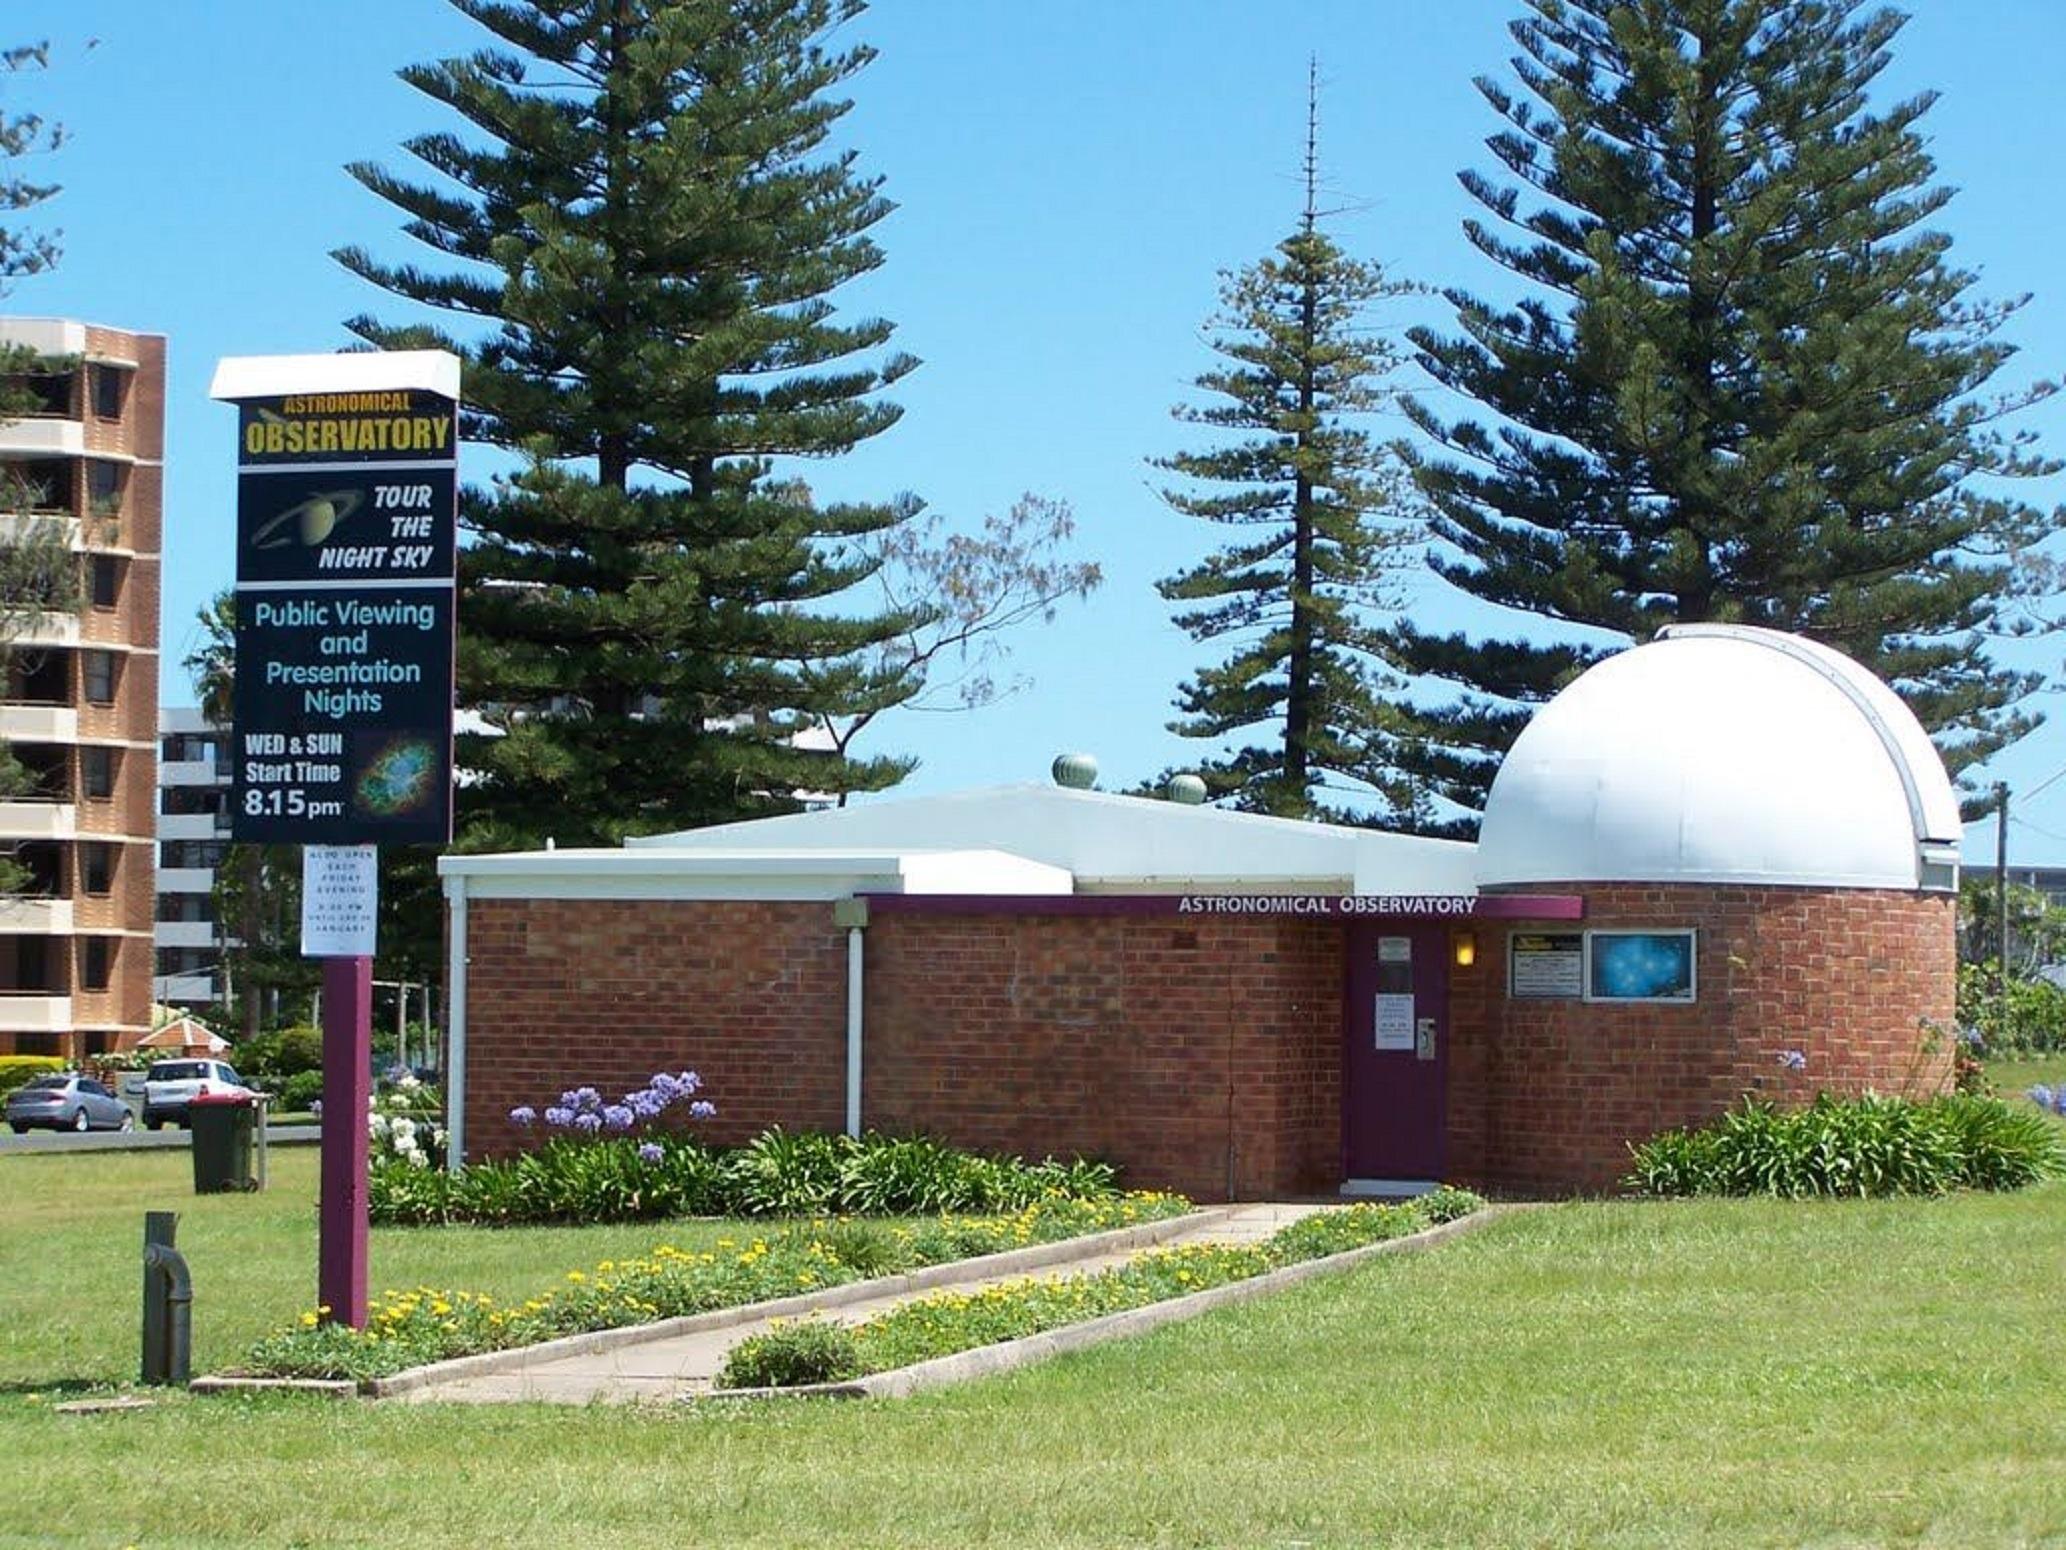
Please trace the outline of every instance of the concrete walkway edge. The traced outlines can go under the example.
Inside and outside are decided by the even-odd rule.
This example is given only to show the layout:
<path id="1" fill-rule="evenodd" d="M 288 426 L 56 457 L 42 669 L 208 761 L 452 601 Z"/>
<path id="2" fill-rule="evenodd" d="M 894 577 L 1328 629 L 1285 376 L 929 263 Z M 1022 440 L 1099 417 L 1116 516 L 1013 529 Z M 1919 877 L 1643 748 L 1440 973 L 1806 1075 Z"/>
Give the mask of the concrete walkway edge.
<path id="1" fill-rule="evenodd" d="M 1205 1207 L 1176 1217 L 938 1264 L 898 1275 L 853 1282 L 811 1292 L 636 1325 L 580 1333 L 538 1343 L 455 1358 L 408 1369 L 363 1383 L 360 1390 L 377 1398 L 389 1398 L 445 1382 L 518 1370 L 546 1360 L 595 1354 L 669 1338 L 845 1306 L 887 1295 L 915 1293 L 977 1277 L 1037 1270 L 1126 1249 L 1149 1246 L 1231 1216 L 1238 1206 Z"/>
<path id="2" fill-rule="evenodd" d="M 699 1404 L 717 1400 L 820 1397 L 839 1398 L 896 1398 L 1020 1368 L 1064 1353 L 1139 1334 L 1388 1255 L 1425 1250 L 1525 1207 L 1486 1205 L 1470 1215 L 1414 1234 L 1303 1262 L 1242 1281 L 1108 1315 L 1012 1341 L 983 1346 L 846 1382 L 789 1387 L 719 1390 L 683 1397 L 678 1403 Z"/>

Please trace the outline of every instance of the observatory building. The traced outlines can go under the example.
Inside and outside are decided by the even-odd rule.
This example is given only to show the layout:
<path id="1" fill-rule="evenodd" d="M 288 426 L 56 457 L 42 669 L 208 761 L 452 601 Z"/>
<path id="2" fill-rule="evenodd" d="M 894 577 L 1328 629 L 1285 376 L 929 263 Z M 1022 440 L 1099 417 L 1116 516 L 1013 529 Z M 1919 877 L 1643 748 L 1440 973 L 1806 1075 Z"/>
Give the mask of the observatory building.
<path id="1" fill-rule="evenodd" d="M 1786 634 L 1734 626 L 1683 626 L 1598 664 L 1540 710 L 1499 770 L 1476 845 L 1260 817 L 1055 783 L 880 802 L 636 840 L 619 849 L 448 857 L 454 1148 L 475 1159 L 525 1145 L 507 1112 L 578 1084 L 629 1090 L 658 1069 L 696 1068 L 720 1107 L 711 1138 L 741 1140 L 766 1126 L 926 1134 L 976 1149 L 1099 1156 L 1123 1165 L 1127 1181 L 1211 1199 L 1409 1192 L 1441 1179 L 1525 1192 L 1607 1190 L 1626 1168 L 1629 1142 L 1714 1115 L 1750 1091 L 1795 1101 L 1819 1090 L 1931 1091 L 1950 1071 L 1959 810 L 1943 767 L 1916 719 L 1884 684 L 1842 654 Z"/>

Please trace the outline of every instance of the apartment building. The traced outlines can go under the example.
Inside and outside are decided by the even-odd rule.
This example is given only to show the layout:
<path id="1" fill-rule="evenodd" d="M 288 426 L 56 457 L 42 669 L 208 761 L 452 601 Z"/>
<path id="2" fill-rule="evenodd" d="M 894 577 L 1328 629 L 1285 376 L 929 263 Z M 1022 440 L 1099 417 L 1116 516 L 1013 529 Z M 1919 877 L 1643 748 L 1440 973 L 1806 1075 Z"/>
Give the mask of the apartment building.
<path id="1" fill-rule="evenodd" d="M 195 1007 L 217 1004 L 223 995 L 222 942 L 215 914 L 213 888 L 227 845 L 231 775 L 227 729 L 210 722 L 197 707 L 165 707 L 160 714 L 155 997 L 160 1004 Z"/>
<path id="2" fill-rule="evenodd" d="M 0 641 L 0 735 L 28 776 L 28 786 L 0 804 L 0 845 L 29 876 L 21 892 L 0 901 L 0 1052 L 54 1054 L 74 1059 L 135 1043 L 150 1027 L 154 947 L 156 746 L 165 339 L 57 320 L 0 320 L 0 342 L 36 351 L 40 369 L 14 381 L 35 396 L 34 408 L 0 430 L 0 543 L 59 527 L 79 560 L 83 598 L 77 612 L 17 618 Z"/>

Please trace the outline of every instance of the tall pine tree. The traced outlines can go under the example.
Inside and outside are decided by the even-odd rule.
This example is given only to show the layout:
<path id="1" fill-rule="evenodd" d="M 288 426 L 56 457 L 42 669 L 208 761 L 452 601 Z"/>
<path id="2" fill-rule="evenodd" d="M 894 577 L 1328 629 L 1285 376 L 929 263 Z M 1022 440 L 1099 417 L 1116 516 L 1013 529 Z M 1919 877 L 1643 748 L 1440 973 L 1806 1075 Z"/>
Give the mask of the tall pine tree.
<path id="1" fill-rule="evenodd" d="M 1366 610 L 1385 606 L 1395 550 L 1415 539 L 1410 494 L 1397 458 L 1356 423 L 1390 404 L 1398 351 L 1369 328 L 1370 307 L 1409 289 L 1346 254 L 1319 225 L 1315 95 L 1309 95 L 1305 209 L 1296 229 L 1270 256 L 1225 277 L 1209 343 L 1222 362 L 1195 379 L 1207 401 L 1175 410 L 1177 419 L 1226 434 L 1206 449 L 1155 460 L 1183 483 L 1163 493 L 1177 512 L 1237 530 L 1233 542 L 1158 586 L 1164 599 L 1186 605 L 1176 622 L 1200 642 L 1230 642 L 1228 657 L 1181 685 L 1172 731 L 1240 746 L 1198 768 L 1210 794 L 1244 809 L 1287 817 L 1395 818 L 1404 794 L 1367 759 L 1379 706 L 1372 675 L 1383 676 Z"/>
<path id="2" fill-rule="evenodd" d="M 1979 392 L 2012 353 L 1998 331 L 2019 305 L 1978 302 L 1932 222 L 1947 201 L 1918 128 L 1931 95 L 1874 107 L 1868 99 L 1904 17 L 1848 0 L 1528 0 L 1530 14 L 1513 25 L 1521 93 L 1484 78 L 1478 88 L 1510 126 L 1487 143 L 1514 183 L 1466 172 L 1463 184 L 1495 219 L 1465 225 L 1477 249 L 1531 284 L 1531 294 L 1511 308 L 1453 293 L 1463 337 L 1414 333 L 1426 369 L 1484 416 L 1450 420 L 1431 402 L 1413 413 L 1439 447 L 1417 470 L 1436 507 L 1437 571 L 1472 597 L 1551 624 L 1501 639 L 1402 627 L 1394 660 L 1423 686 L 1459 691 L 1392 745 L 1391 755 L 1474 818 L 1499 759 L 1533 708 L 1593 661 L 1674 621 L 1733 621 L 1801 632 L 1844 650 L 1892 682 L 1935 735 L 1954 771 L 2025 733 L 2031 678 L 1990 662 L 1983 649 L 2010 581 L 2008 556 L 2054 523 L 1988 480 L 2049 470 L 1999 419 L 2052 388 L 1987 400 Z"/>
<path id="3" fill-rule="evenodd" d="M 465 118 L 473 134 L 428 133 L 405 144 L 440 180 L 420 185 L 364 164 L 353 175 L 407 214 L 406 232 L 460 265 L 433 271 L 345 248 L 340 261 L 388 291 L 485 325 L 467 331 L 354 319 L 352 330 L 381 348 L 452 348 L 466 359 L 464 435 L 525 457 L 524 471 L 462 497 L 459 699 L 489 716 L 493 734 L 460 737 L 462 845 L 613 842 L 625 835 L 786 811 L 798 792 L 880 788 L 903 774 L 901 760 L 850 760 L 795 742 L 810 721 L 897 701 L 912 685 L 857 663 L 907 620 L 837 615 L 823 605 L 867 575 L 848 542 L 903 520 L 917 503 L 820 504 L 784 461 L 838 454 L 890 427 L 899 412 L 875 395 L 916 363 L 886 350 L 889 322 L 838 319 L 829 296 L 882 261 L 868 233 L 891 206 L 828 137 L 849 104 L 830 95 L 872 56 L 866 47 L 829 50 L 826 34 L 861 11 L 860 0 L 452 0 L 502 46 L 402 72 L 405 80 Z"/>

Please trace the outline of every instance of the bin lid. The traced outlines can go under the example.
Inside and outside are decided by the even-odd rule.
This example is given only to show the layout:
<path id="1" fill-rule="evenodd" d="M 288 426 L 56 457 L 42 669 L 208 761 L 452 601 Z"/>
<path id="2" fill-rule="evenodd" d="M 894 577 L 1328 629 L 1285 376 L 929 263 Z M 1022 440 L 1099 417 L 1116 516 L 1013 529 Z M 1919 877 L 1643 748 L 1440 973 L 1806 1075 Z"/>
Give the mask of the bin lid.
<path id="1" fill-rule="evenodd" d="M 256 1101 L 253 1093 L 199 1093 L 190 1100 L 190 1106 L 210 1105 L 239 1106 L 250 1106 Z"/>

